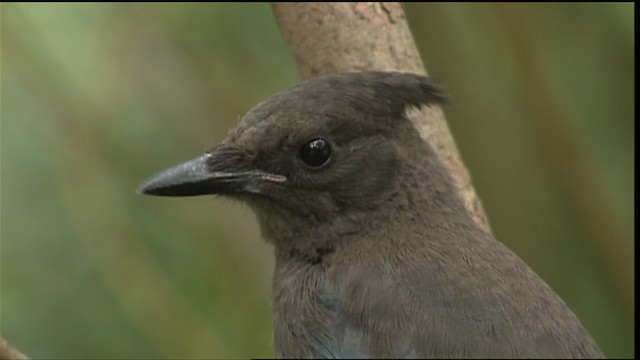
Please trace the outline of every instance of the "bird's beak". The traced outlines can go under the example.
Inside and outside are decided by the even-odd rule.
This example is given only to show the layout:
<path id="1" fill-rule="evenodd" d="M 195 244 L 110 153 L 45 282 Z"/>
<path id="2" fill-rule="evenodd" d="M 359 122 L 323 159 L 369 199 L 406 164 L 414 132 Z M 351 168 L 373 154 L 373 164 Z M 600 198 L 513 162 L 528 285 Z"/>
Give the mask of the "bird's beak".
<path id="1" fill-rule="evenodd" d="M 285 176 L 266 173 L 258 170 L 237 170 L 237 164 L 239 160 L 235 154 L 223 151 L 218 151 L 214 150 L 200 157 L 161 171 L 148 179 L 139 187 L 138 192 L 150 195 L 165 196 L 192 196 L 210 194 L 228 194 L 238 192 L 260 193 L 260 183 L 268 182 L 277 184 L 286 182 Z"/>

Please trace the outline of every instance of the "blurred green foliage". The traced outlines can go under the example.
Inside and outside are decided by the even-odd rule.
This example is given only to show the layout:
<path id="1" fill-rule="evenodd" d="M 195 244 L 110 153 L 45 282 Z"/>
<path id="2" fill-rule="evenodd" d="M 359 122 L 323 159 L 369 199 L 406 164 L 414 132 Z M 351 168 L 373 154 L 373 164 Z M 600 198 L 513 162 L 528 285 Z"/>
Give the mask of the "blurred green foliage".
<path id="1" fill-rule="evenodd" d="M 4 4 L 1 9 L 1 334 L 30 357 L 41 358 L 273 357 L 269 292 L 273 262 L 271 248 L 262 241 L 252 213 L 244 206 L 228 200 L 211 198 L 165 199 L 138 196 L 134 190 L 143 179 L 160 169 L 195 156 L 221 140 L 244 112 L 270 95 L 299 82 L 297 72 L 268 4 Z M 496 236 L 528 262 L 568 303 L 610 357 L 633 357 L 634 73 L 634 4 L 499 4 L 406 4 L 407 15 L 429 73 L 446 81 L 454 104 L 446 109 L 450 126 L 488 214 Z"/>

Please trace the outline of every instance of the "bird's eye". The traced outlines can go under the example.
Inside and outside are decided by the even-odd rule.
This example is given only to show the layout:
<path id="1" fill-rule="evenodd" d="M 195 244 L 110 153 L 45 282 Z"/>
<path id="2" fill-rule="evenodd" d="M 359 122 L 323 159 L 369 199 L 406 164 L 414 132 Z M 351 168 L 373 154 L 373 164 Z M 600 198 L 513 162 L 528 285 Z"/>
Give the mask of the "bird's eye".
<path id="1" fill-rule="evenodd" d="M 331 148 L 327 140 L 321 138 L 317 138 L 310 141 L 305 144 L 301 148 L 299 152 L 301 160 L 306 164 L 312 167 L 319 167 L 327 163 L 331 155 Z"/>

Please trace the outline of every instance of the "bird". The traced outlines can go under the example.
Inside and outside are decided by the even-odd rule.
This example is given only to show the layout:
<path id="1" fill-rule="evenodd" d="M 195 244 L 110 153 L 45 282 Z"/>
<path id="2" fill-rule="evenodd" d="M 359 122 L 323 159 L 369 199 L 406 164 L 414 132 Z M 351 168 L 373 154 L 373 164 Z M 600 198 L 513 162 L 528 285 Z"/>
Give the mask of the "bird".
<path id="1" fill-rule="evenodd" d="M 452 179 L 431 145 L 424 141 L 406 115 L 410 109 L 447 105 L 448 99 L 441 82 L 429 76 L 400 72 L 366 71 L 329 75 L 311 79 L 276 94 L 252 108 L 222 142 L 195 159 L 173 166 L 149 178 L 138 188 L 141 193 L 160 196 L 218 195 L 244 202 L 255 212 L 264 240 L 273 245 L 275 260 L 272 288 L 273 340 L 277 358 L 604 358 L 603 352 L 564 301 L 522 260 L 472 219 L 456 190 Z"/>

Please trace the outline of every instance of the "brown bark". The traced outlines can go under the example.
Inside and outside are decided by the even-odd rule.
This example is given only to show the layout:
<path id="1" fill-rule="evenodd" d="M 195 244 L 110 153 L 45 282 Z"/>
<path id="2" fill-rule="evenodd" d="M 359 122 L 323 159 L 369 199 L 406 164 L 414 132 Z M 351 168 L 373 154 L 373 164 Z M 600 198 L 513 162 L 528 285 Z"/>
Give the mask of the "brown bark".
<path id="1" fill-rule="evenodd" d="M 303 79 L 336 73 L 369 70 L 378 70 L 408 72 L 427 74 L 424 67 L 407 23 L 402 6 L 398 3 L 370 3 L 272 3 L 276 19 L 295 58 Z M 468 172 L 461 159 L 442 112 L 440 108 L 428 108 L 410 112 L 409 117 L 425 141 L 432 146 L 449 171 L 470 214 L 483 229 L 490 233 L 488 221 L 481 204 L 472 186 Z"/>

